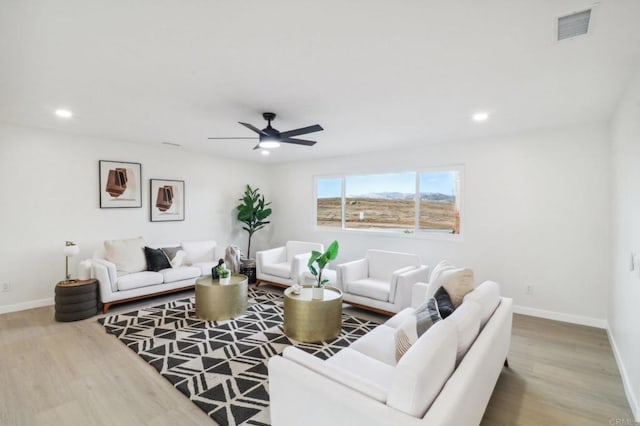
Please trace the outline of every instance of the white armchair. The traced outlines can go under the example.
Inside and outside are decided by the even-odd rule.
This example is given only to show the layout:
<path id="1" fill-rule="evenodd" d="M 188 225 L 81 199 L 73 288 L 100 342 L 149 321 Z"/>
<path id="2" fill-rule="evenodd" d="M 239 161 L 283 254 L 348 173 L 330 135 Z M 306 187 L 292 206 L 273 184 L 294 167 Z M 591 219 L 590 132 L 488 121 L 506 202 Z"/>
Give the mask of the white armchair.
<path id="1" fill-rule="evenodd" d="M 323 252 L 324 248 L 323 244 L 319 243 L 295 241 L 288 241 L 285 246 L 256 252 L 256 273 L 257 281 L 256 285 L 265 282 L 279 286 L 286 287 L 298 283 L 300 276 L 304 271 L 312 250 Z"/>
<path id="2" fill-rule="evenodd" d="M 411 254 L 379 250 L 368 250 L 365 258 L 342 264 L 337 266 L 337 285 L 343 292 L 343 300 L 352 305 L 382 313 L 396 313 L 407 307 L 411 306 L 413 284 L 420 281 L 426 281 L 428 277 L 429 267 L 420 263 L 420 258 L 416 255 Z"/>

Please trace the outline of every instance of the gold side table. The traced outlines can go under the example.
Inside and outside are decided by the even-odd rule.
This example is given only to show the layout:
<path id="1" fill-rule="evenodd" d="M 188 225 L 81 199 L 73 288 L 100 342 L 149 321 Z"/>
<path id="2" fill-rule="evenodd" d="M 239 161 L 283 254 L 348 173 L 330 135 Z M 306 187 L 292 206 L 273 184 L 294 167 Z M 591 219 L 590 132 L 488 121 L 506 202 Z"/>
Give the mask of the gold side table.
<path id="1" fill-rule="evenodd" d="M 241 274 L 232 274 L 230 278 L 229 284 L 220 284 L 218 279 L 212 279 L 211 275 L 204 276 L 196 280 L 195 289 L 196 317 L 209 321 L 215 321 L 233 318 L 241 315 L 245 313 L 247 308 L 247 298 L 248 276 Z"/>
<path id="2" fill-rule="evenodd" d="M 299 295 L 294 294 L 291 287 L 284 290 L 284 334 L 293 339 L 304 342 L 317 342 L 329 340 L 339 335 L 341 331 L 342 309 L 342 292 L 334 287 L 324 286 L 323 299 L 312 299 L 312 286 L 304 286 Z"/>

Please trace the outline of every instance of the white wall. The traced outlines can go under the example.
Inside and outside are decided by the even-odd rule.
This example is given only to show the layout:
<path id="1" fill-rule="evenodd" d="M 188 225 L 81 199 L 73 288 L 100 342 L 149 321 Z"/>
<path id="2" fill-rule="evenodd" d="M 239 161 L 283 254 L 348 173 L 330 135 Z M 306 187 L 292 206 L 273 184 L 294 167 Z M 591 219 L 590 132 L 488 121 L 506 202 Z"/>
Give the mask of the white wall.
<path id="1" fill-rule="evenodd" d="M 260 187 L 268 197 L 264 166 L 186 152 L 173 148 L 103 140 L 23 128 L 0 125 L 0 235 L 2 239 L 0 246 L 0 283 L 9 282 L 11 292 L 0 292 L 0 313 L 51 303 L 56 282 L 64 278 L 64 257 L 62 253 L 65 240 L 74 240 L 81 248 L 80 256 L 72 261 L 74 271 L 77 260 L 91 256 L 104 240 L 140 236 L 151 242 L 179 242 L 192 239 L 215 239 L 220 244 L 236 244 L 246 250 L 246 234 L 235 222 L 234 209 L 247 183 Z M 130 161 L 142 163 L 143 208 L 115 209 L 100 209 L 98 190 L 98 160 Z M 149 182 L 150 178 L 185 180 L 185 222 L 149 222 Z M 261 237 L 259 232 L 254 238 L 254 247 L 264 247 L 262 240 L 268 239 L 268 232 Z"/>
<path id="2" fill-rule="evenodd" d="M 610 335 L 625 387 L 636 421 L 640 422 L 640 310 L 638 306 L 640 299 L 640 268 L 633 272 L 629 270 L 631 251 L 640 255 L 640 73 L 638 73 L 621 102 L 612 123 L 612 191 L 613 218 L 612 222 L 611 279 L 608 320 L 610 329 Z"/>
<path id="3" fill-rule="evenodd" d="M 422 148 L 375 153 L 283 165 L 269 171 L 275 211 L 273 245 L 292 239 L 320 241 L 326 244 L 337 238 L 341 245 L 338 263 L 364 256 L 366 248 L 380 248 L 418 253 L 431 267 L 444 258 L 474 268 L 477 281 L 492 279 L 501 283 L 503 294 L 514 298 L 521 311 L 537 315 L 605 327 L 609 250 L 609 152 L 608 130 L 604 123 L 479 141 L 426 146 Z M 338 173 L 360 173 L 411 170 L 423 167 L 462 163 L 465 167 L 464 224 L 463 242 L 457 242 L 322 231 L 315 231 L 312 222 L 313 176 Z M 526 284 L 534 284 L 533 296 L 524 295 Z"/>

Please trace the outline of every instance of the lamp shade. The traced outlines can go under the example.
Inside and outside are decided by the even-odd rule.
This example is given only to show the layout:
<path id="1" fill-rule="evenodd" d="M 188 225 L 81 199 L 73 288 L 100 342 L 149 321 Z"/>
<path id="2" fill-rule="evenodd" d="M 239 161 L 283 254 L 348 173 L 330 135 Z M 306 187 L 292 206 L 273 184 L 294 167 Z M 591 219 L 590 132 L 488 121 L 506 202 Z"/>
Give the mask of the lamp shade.
<path id="1" fill-rule="evenodd" d="M 68 241 L 64 248 L 64 252 L 65 256 L 71 257 L 76 256 L 79 252 L 79 246 L 73 243 L 69 243 Z"/>

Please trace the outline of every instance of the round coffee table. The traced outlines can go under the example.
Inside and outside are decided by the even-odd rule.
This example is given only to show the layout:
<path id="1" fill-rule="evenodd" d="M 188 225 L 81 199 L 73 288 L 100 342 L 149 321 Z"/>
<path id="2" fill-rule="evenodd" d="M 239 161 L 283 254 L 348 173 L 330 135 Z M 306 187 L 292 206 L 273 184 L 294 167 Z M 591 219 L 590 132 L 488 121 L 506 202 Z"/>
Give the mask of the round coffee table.
<path id="1" fill-rule="evenodd" d="M 228 319 L 236 317 L 245 313 L 247 308 L 247 295 L 248 279 L 246 275 L 240 274 L 232 274 L 230 278 L 229 284 L 220 284 L 218 279 L 212 279 L 211 275 L 204 276 L 196 280 L 195 291 L 196 317 L 209 321 L 214 321 Z"/>
<path id="2" fill-rule="evenodd" d="M 294 294 L 291 287 L 284 290 L 284 333 L 289 337 L 302 342 L 317 342 L 329 340 L 339 335 L 341 331 L 342 309 L 342 292 L 335 287 L 325 286 L 322 299 L 312 299 L 312 286 L 304 286 L 299 294 Z"/>

